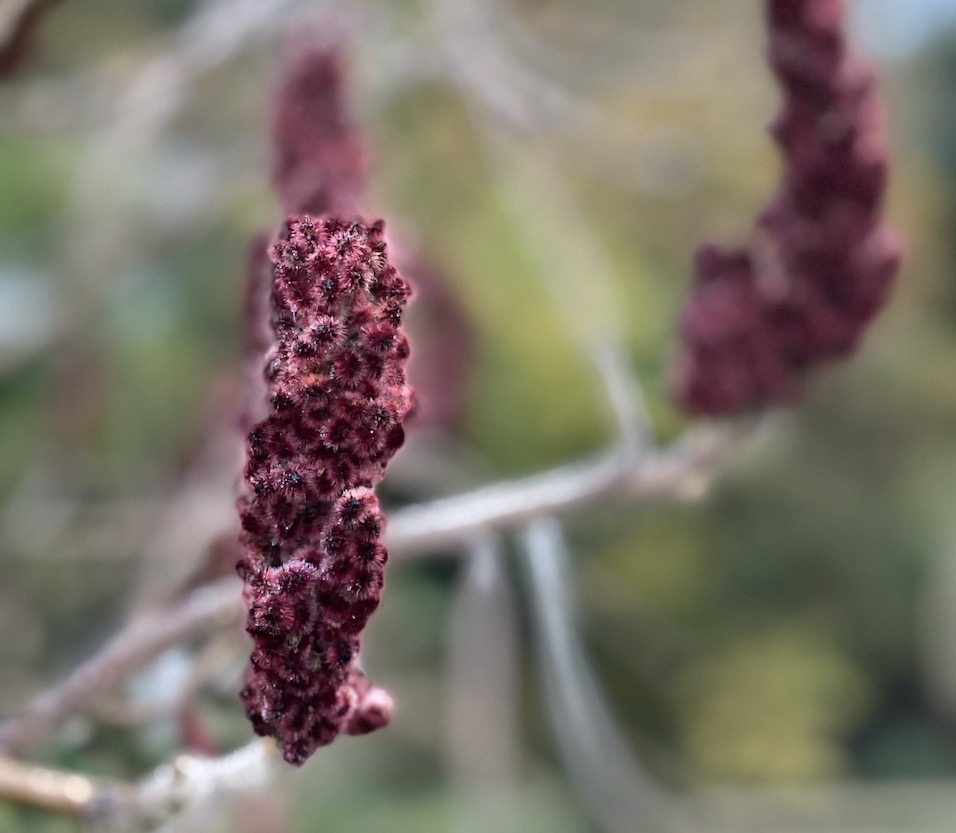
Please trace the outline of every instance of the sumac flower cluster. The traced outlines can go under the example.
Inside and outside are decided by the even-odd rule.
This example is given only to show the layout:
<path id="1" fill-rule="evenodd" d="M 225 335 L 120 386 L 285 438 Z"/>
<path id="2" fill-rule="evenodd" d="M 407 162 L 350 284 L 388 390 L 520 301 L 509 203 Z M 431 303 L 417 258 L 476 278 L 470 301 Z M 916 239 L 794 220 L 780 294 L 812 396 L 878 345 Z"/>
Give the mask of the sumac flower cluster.
<path id="1" fill-rule="evenodd" d="M 341 732 L 360 734 L 386 724 L 392 707 L 388 694 L 371 686 L 355 665 L 361 631 L 379 603 L 387 554 L 381 542 L 384 521 L 372 488 L 382 477 L 385 465 L 405 439 L 402 424 L 412 402 L 404 371 L 410 348 L 400 326 L 410 289 L 387 259 L 382 225 L 304 216 L 292 217 L 270 251 L 273 274 L 271 322 L 276 341 L 266 356 L 265 376 L 270 403 L 270 414 L 250 430 L 247 444 L 246 491 L 239 501 L 245 553 L 237 568 L 245 581 L 248 610 L 247 630 L 256 642 L 242 697 L 256 732 L 278 738 L 287 761 L 298 765 Z"/>
<path id="2" fill-rule="evenodd" d="M 783 154 L 784 172 L 777 195 L 757 218 L 750 245 L 733 251 L 708 243 L 697 250 L 695 283 L 679 324 L 683 344 L 676 375 L 677 397 L 686 410 L 696 414 L 724 415 L 798 399 L 806 372 L 820 363 L 850 354 L 856 347 L 868 322 L 884 305 L 899 264 L 900 244 L 881 216 L 887 177 L 887 160 L 880 102 L 872 69 L 848 49 L 843 32 L 843 9 L 839 0 L 768 0 L 769 61 L 783 91 L 783 107 L 771 130 Z"/>

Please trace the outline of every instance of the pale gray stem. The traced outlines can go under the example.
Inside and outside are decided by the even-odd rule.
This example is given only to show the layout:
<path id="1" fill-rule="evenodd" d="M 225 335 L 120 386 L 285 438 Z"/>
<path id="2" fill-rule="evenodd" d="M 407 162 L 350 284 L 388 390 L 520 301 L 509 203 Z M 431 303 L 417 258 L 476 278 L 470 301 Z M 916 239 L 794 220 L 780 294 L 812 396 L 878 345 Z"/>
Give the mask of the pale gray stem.
<path id="1" fill-rule="evenodd" d="M 739 445 L 739 438 L 731 432 L 716 430 L 693 433 L 665 451 L 648 453 L 634 469 L 628 453 L 610 453 L 537 475 L 406 508 L 392 514 L 385 541 L 394 555 L 407 558 L 445 551 L 457 557 L 461 552 L 454 548 L 489 531 L 514 528 L 544 514 L 568 512 L 606 498 L 633 504 L 644 501 L 691 498 L 699 494 L 713 473 Z M 228 578 L 192 591 L 182 602 L 150 611 L 134 619 L 93 658 L 0 727 L 0 750 L 16 752 L 41 742 L 67 717 L 81 710 L 101 692 L 113 687 L 162 651 L 207 630 L 236 622 L 243 611 L 238 579 Z"/>
<path id="2" fill-rule="evenodd" d="M 683 816 L 674 798 L 650 776 L 625 743 L 623 730 L 614 721 L 589 665 L 574 621 L 575 615 L 570 576 L 569 556 L 558 520 L 541 517 L 528 526 L 521 538 L 529 577 L 535 640 L 545 694 L 567 771 L 595 822 L 607 833 L 686 831 L 694 829 Z"/>
<path id="3" fill-rule="evenodd" d="M 8 61 L 15 61 L 17 52 L 24 47 L 25 41 L 48 8 L 52 6 L 55 0 L 6 0 L 0 7 L 0 66 Z"/>
<path id="4" fill-rule="evenodd" d="M 487 531 L 518 526 L 542 513 L 566 510 L 587 504 L 621 486 L 627 475 L 626 462 L 621 454 L 606 454 L 590 460 L 579 462 L 517 480 L 491 485 L 460 495 L 444 498 L 398 510 L 390 514 L 386 534 L 386 542 L 390 552 L 406 558 L 453 548 Z"/>
<path id="5" fill-rule="evenodd" d="M 606 341 L 595 345 L 591 350 L 593 363 L 600 373 L 617 425 L 624 448 L 636 465 L 644 452 L 655 445 L 655 434 L 643 389 L 619 342 Z"/>
<path id="6" fill-rule="evenodd" d="M 447 755 L 450 777 L 456 793 L 454 828 L 457 833 L 475 833 L 488 830 L 516 831 L 515 802 L 519 751 L 517 621 L 514 600 L 504 569 L 504 558 L 498 538 L 485 536 L 469 547 L 463 574 L 454 599 L 448 628 L 446 689 Z"/>
<path id="7" fill-rule="evenodd" d="M 241 591 L 238 579 L 230 577 L 194 590 L 184 599 L 178 603 L 153 610 L 133 619 L 92 658 L 78 668 L 61 683 L 43 693 L 20 713 L 0 726 L 0 750 L 9 753 L 18 753 L 43 741 L 64 719 L 81 710 L 101 693 L 115 686 L 159 653 L 210 629 L 237 622 L 241 611 Z"/>
<path id="8" fill-rule="evenodd" d="M 218 758 L 203 758 L 184 755 L 160 767 L 139 782 L 127 802 L 127 807 L 119 807 L 116 815 L 121 819 L 124 814 L 137 821 L 162 820 L 185 808 L 194 808 L 220 801 L 232 794 L 240 794 L 266 786 L 272 780 L 278 759 L 275 746 L 270 740 L 258 739 L 231 753 Z"/>
<path id="9" fill-rule="evenodd" d="M 486 531 L 516 528 L 541 515 L 567 512 L 607 498 L 630 504 L 660 500 L 687 499 L 699 496 L 713 475 L 739 448 L 749 430 L 715 428 L 695 430 L 665 449 L 647 452 L 635 467 L 627 452 L 615 451 L 524 478 L 489 486 L 467 493 L 405 508 L 391 513 L 385 539 L 391 553 L 408 558 L 445 551 L 457 556 L 456 546 Z"/>
<path id="10" fill-rule="evenodd" d="M 160 766 L 138 782 L 131 783 L 59 771 L 0 757 L 0 798 L 90 823 L 98 830 L 120 831 L 155 829 L 158 824 L 171 831 L 177 824 L 177 813 L 216 809 L 214 805 L 232 795 L 262 788 L 274 777 L 278 755 L 272 741 L 258 739 L 243 747 L 221 757 L 210 758 L 182 755 Z"/>

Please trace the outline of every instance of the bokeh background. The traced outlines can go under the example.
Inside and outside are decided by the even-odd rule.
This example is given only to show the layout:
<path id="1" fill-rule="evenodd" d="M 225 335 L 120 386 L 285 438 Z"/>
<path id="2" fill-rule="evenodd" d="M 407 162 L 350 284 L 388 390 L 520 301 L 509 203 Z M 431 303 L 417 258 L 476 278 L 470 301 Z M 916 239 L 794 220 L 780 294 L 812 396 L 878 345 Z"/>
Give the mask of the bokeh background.
<path id="1" fill-rule="evenodd" d="M 44 20 L 26 64 L 0 88 L 0 716 L 8 715 L 95 650 L 135 607 L 203 568 L 183 559 L 228 522 L 237 478 L 245 258 L 252 237 L 279 220 L 270 182 L 269 106 L 289 30 L 335 31 L 347 43 L 355 110 L 374 159 L 366 206 L 429 256 L 445 299 L 410 313 L 418 373 L 429 373 L 428 350 L 468 356 L 444 381 L 451 404 L 432 424 L 413 428 L 385 493 L 395 505 L 536 472 L 602 449 L 614 438 L 614 420 L 582 343 L 600 332 L 619 342 L 640 379 L 657 434 L 665 442 L 688 427 L 667 397 L 667 372 L 697 240 L 741 241 L 774 185 L 778 161 L 764 129 L 776 110 L 775 88 L 762 62 L 761 4 L 736 0 L 529 0 L 470 5 L 458 2 L 266 3 L 275 13 L 243 33 L 238 12 L 204 29 L 195 21 L 231 4 L 182 0 L 62 0 Z M 594 505 L 565 523 L 578 609 L 577 630 L 616 727 L 644 776 L 678 796 L 715 795 L 740 814 L 714 812 L 709 830 L 949 830 L 956 826 L 956 68 L 956 1 L 862 0 L 849 6 L 854 42 L 880 62 L 894 164 L 888 212 L 906 239 L 907 257 L 894 299 L 855 358 L 818 376 L 801 409 L 774 415 L 704 495 L 677 505 Z M 364 739 L 342 739 L 264 794 L 251 794 L 195 830 L 581 831 L 606 829 L 561 750 L 543 691 L 527 577 L 513 541 L 505 537 L 491 590 L 469 552 L 392 563 L 385 601 L 366 634 L 366 667 L 400 704 L 392 728 Z M 246 644 L 234 633 L 170 653 L 44 746 L 37 760 L 81 772 L 134 778 L 189 745 L 224 752 L 249 740 L 235 693 Z M 0 803 L 0 831 L 72 831 L 73 823 Z M 794 815 L 762 803 L 785 795 Z M 446 334 L 449 304 L 460 323 Z"/>

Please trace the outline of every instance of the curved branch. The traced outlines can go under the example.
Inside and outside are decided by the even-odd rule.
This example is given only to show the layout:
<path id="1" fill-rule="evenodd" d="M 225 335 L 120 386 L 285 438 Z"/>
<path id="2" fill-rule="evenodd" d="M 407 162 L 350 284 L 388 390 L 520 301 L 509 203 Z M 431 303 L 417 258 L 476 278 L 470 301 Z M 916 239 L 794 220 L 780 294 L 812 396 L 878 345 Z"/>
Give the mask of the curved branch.
<path id="1" fill-rule="evenodd" d="M 751 431 L 750 424 L 733 428 L 697 429 L 665 449 L 647 452 L 635 467 L 628 450 L 609 452 L 593 458 L 527 477 L 391 512 L 385 541 L 391 553 L 407 558 L 433 554 L 447 550 L 450 555 L 458 555 L 453 546 L 466 542 L 485 531 L 512 529 L 542 515 L 568 512 L 606 498 L 628 503 L 691 498 L 699 495 L 715 472 L 738 450 Z"/>
<path id="2" fill-rule="evenodd" d="M 162 823 L 177 812 L 201 802 L 222 798 L 225 794 L 263 787 L 271 778 L 272 764 L 277 757 L 274 744 L 258 739 L 241 748 L 218 758 L 204 758 L 181 754 L 170 762 L 161 765 L 136 783 L 107 779 L 97 779 L 0 757 L 0 796 L 23 805 L 97 825 L 97 829 L 137 829 Z"/>
<path id="3" fill-rule="evenodd" d="M 53 6 L 56 0 L 8 0 L 0 9 L 0 77 L 15 69 L 44 13 Z"/>
<path id="4" fill-rule="evenodd" d="M 752 433 L 748 425 L 710 430 L 698 429 L 666 449 L 648 452 L 635 467 L 628 449 L 612 452 L 535 475 L 392 512 L 384 540 L 391 554 L 406 558 L 438 554 L 460 555 L 453 545 L 469 542 L 484 531 L 514 529 L 542 515 L 566 513 L 608 498 L 630 504 L 660 500 L 684 500 L 698 496 L 714 474 Z M 154 610 L 130 622 L 99 653 L 0 727 L 0 750 L 13 755 L 38 744 L 68 717 L 83 709 L 101 693 L 113 687 L 164 650 L 214 628 L 234 625 L 242 616 L 243 606 L 238 580 L 230 577 L 193 590 L 183 601 Z"/>
<path id="5" fill-rule="evenodd" d="M 92 658 L 78 668 L 61 683 L 42 694 L 19 714 L 0 726 L 0 750 L 9 753 L 17 753 L 37 744 L 52 732 L 66 718 L 87 706 L 95 697 L 119 683 L 135 670 L 166 649 L 187 640 L 207 630 L 237 623 L 241 610 L 241 594 L 238 579 L 231 577 L 193 590 L 182 602 L 157 609 L 132 620 Z"/>
<path id="6" fill-rule="evenodd" d="M 675 797 L 655 781 L 627 745 L 590 668 L 576 626 L 570 571 L 570 558 L 559 521 L 544 516 L 526 527 L 521 537 L 531 594 L 532 622 L 545 693 L 565 765 L 598 827 L 609 833 L 638 829 L 646 831 L 680 831 L 684 833 L 698 829 L 680 808 Z"/>

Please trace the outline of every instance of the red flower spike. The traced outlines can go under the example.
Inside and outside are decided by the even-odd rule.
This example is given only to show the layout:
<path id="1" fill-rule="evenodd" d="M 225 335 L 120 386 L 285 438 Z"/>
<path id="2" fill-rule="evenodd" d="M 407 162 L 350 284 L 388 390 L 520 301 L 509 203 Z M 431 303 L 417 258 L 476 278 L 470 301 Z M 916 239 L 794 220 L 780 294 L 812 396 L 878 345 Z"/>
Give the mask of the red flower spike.
<path id="1" fill-rule="evenodd" d="M 256 644 L 241 696 L 256 733 L 276 737 L 288 762 L 298 765 L 340 733 L 361 734 L 386 724 L 392 708 L 388 694 L 372 686 L 355 666 L 360 631 L 379 603 L 387 554 L 379 539 L 385 523 L 372 487 L 381 480 L 387 460 L 400 445 L 401 422 L 410 408 L 411 392 L 405 381 L 406 348 L 393 308 L 403 306 L 409 289 L 374 292 L 373 288 L 402 281 L 386 259 L 382 226 L 303 216 L 291 218 L 269 253 L 273 264 L 272 317 L 274 341 L 265 360 L 270 414 L 249 431 L 245 494 L 239 500 L 245 554 L 237 568 L 245 582 L 248 607 L 247 630 Z M 404 347 L 382 354 L 382 338 Z"/>
<path id="2" fill-rule="evenodd" d="M 816 366 L 851 353 L 856 348 L 869 321 L 884 306 L 899 265 L 901 244 L 881 216 L 888 171 L 881 109 L 873 70 L 848 49 L 843 31 L 843 8 L 840 0 L 766 0 L 770 62 L 783 92 L 782 109 L 771 130 L 783 154 L 784 172 L 778 193 L 756 222 L 751 246 L 735 252 L 708 245 L 699 255 L 693 287 L 681 318 L 682 349 L 677 363 L 676 394 L 681 405 L 692 414 L 727 415 L 798 399 L 807 373 Z"/>

